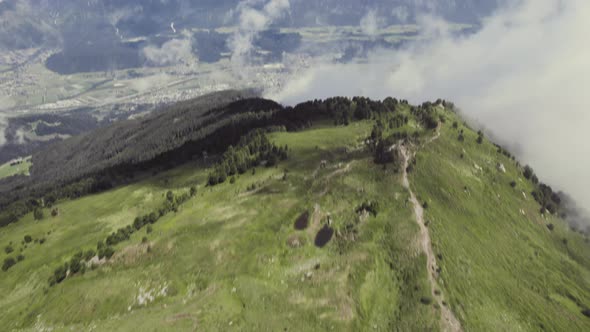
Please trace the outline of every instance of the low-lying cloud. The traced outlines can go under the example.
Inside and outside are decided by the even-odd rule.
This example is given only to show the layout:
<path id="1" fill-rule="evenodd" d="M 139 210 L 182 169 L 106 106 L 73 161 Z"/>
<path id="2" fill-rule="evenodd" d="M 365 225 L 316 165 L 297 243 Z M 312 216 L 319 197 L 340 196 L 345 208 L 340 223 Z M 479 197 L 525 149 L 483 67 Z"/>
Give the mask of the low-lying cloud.
<path id="1" fill-rule="evenodd" d="M 541 179 L 557 188 L 567 191 L 586 208 L 590 199 L 589 155 L 590 133 L 587 128 L 590 124 L 590 99 L 586 97 L 590 82 L 590 46 L 587 42 L 590 25 L 590 2 L 586 0 L 523 0 L 509 4 L 484 20 L 481 30 L 469 36 L 456 36 L 449 32 L 445 23 L 431 17 L 422 17 L 419 22 L 428 41 L 416 43 L 401 51 L 382 50 L 373 52 L 365 64 L 350 64 L 315 63 L 308 71 L 289 79 L 283 90 L 269 95 L 289 105 L 305 100 L 336 95 L 364 95 L 376 98 L 395 96 L 417 102 L 442 98 L 454 101 L 468 117 L 474 120 L 505 144 L 518 147 L 517 152 L 522 160 L 531 164 Z"/>
<path id="2" fill-rule="evenodd" d="M 230 39 L 228 43 L 231 53 L 231 62 L 234 73 L 238 76 L 247 76 L 246 68 L 251 61 L 251 54 L 254 49 L 253 43 L 256 36 L 261 32 L 269 27 L 273 22 L 289 12 L 290 8 L 290 4 L 289 0 L 271 0 L 267 1 L 251 0 L 247 0 L 239 3 L 236 9 L 237 17 L 237 29 Z M 265 4 L 260 7 L 261 2 Z"/>
<path id="3" fill-rule="evenodd" d="M 173 39 L 164 43 L 161 47 L 153 46 L 148 46 L 143 49 L 143 53 L 148 63 L 152 65 L 160 66 L 164 66 L 190 62 L 193 57 L 191 40 L 187 39 Z"/>

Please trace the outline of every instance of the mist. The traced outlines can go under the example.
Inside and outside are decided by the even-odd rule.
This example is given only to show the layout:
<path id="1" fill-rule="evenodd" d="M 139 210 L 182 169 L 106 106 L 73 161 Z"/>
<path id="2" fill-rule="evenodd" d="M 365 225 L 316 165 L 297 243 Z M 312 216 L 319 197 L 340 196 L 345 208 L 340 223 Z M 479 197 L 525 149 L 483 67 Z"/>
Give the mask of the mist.
<path id="1" fill-rule="evenodd" d="M 417 17 L 424 38 L 402 50 L 378 50 L 371 53 L 366 63 L 337 64 L 317 62 L 310 69 L 287 80 L 282 90 L 277 92 L 267 91 L 266 96 L 290 105 L 306 100 L 337 95 L 351 96 L 362 95 L 380 99 L 389 96 L 407 99 L 415 103 L 442 98 L 453 101 L 467 118 L 476 123 L 488 134 L 500 139 L 500 143 L 512 148 L 522 162 L 531 164 L 541 180 L 557 189 L 566 191 L 587 210 L 590 197 L 590 179 L 587 171 L 590 167 L 589 145 L 590 133 L 586 128 L 590 123 L 590 103 L 586 91 L 590 84 L 590 45 L 587 40 L 590 29 L 590 3 L 586 0 L 525 0 L 510 2 L 482 21 L 482 27 L 476 33 L 466 36 L 457 36 L 450 33 L 449 24 L 433 15 Z M 393 11 L 390 15 L 400 15 Z"/>
<path id="2" fill-rule="evenodd" d="M 289 0 L 274 0 L 262 1 L 263 5 L 260 6 L 261 1 L 255 0 L 247 0 L 239 3 L 235 11 L 237 18 L 237 28 L 235 32 L 228 41 L 228 46 L 231 52 L 231 62 L 234 73 L 239 78 L 246 78 L 251 73 L 246 69 L 251 62 L 251 55 L 254 50 L 254 39 L 260 33 L 271 26 L 274 21 L 281 18 L 289 12 L 290 8 L 290 4 Z"/>
<path id="3" fill-rule="evenodd" d="M 193 57 L 191 40 L 187 39 L 173 39 L 166 42 L 160 47 L 153 45 L 148 46 L 143 49 L 142 52 L 149 64 L 159 66 L 171 65 L 190 62 Z"/>

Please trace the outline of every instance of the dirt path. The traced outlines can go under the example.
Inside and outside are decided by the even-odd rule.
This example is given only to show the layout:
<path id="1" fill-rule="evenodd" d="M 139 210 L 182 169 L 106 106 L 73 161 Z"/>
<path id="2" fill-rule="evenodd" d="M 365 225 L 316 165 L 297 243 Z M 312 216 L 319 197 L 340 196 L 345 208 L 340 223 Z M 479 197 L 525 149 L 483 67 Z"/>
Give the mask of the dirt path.
<path id="1" fill-rule="evenodd" d="M 443 300 L 442 295 L 436 295 L 435 290 L 440 288 L 436 279 L 437 267 L 435 256 L 433 252 L 428 228 L 426 227 L 424 217 L 424 211 L 422 205 L 418 200 L 410 185 L 407 172 L 408 163 L 411 157 L 407 147 L 402 144 L 400 150 L 404 159 L 403 166 L 403 177 L 402 184 L 410 192 L 410 202 L 412 203 L 417 222 L 420 228 L 420 244 L 427 257 L 427 264 L 428 276 L 432 291 L 432 297 L 438 304 L 441 309 L 442 327 L 443 331 L 462 331 L 460 323 L 449 308 L 442 304 Z M 432 142 L 440 136 L 440 132 L 438 129 L 437 132 L 427 143 Z"/>

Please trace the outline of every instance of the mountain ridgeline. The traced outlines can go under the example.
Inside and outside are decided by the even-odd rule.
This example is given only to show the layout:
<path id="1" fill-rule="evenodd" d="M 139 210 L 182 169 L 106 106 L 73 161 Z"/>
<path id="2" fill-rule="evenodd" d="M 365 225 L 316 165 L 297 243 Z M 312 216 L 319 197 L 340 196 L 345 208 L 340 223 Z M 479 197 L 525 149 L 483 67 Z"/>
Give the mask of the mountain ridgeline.
<path id="1" fill-rule="evenodd" d="M 410 108 L 411 116 L 428 129 L 436 128 L 440 120 L 436 112 L 436 104 L 453 108 L 454 104 L 441 100 L 434 103 L 426 102 L 418 106 L 410 106 L 407 101 L 388 98 L 380 102 L 362 97 L 349 98 L 339 97 L 305 102 L 292 107 L 285 107 L 273 101 L 259 98 L 253 90 L 219 92 L 176 104 L 139 119 L 119 121 L 109 126 L 53 144 L 34 153 L 29 176 L 16 176 L 0 181 L 0 207 L 4 208 L 0 216 L 0 225 L 8 225 L 43 203 L 51 204 L 59 199 L 79 197 L 89 193 L 99 192 L 135 180 L 139 177 L 156 173 L 208 155 L 218 155 L 226 151 L 229 146 L 239 144 L 240 138 L 257 128 L 269 131 L 297 131 L 310 127 L 314 122 L 330 121 L 337 125 L 348 125 L 352 122 L 369 119 L 379 119 L 370 137 L 375 143 L 376 162 L 386 163 L 393 160 L 388 148 L 397 140 L 418 135 L 417 131 L 405 131 L 389 137 L 381 137 L 385 127 L 398 128 L 408 124 L 409 118 L 398 111 L 400 104 Z M 539 187 L 532 194 L 541 205 L 541 212 L 546 210 L 554 214 L 564 210 L 559 208 L 560 196 L 544 183 L 540 183 L 531 167 L 527 166 L 523 169 L 524 176 Z M 235 171 L 221 172 L 217 169 L 217 180 L 211 179 L 210 183 L 223 182 L 228 175 L 235 175 Z M 498 152 L 512 157 L 506 150 L 498 145 Z M 286 155 L 284 151 L 276 153 L 279 158 Z M 460 133 L 458 139 L 464 139 Z M 263 161 L 257 157 L 256 162 Z"/>
<path id="2" fill-rule="evenodd" d="M 167 107 L 140 118 L 122 121 L 53 144 L 32 154 L 31 176 L 14 176 L 1 180 L 0 246 L 2 251 L 0 325 L 6 330 L 74 330 L 125 331 L 129 330 L 284 331 L 496 331 L 586 331 L 590 329 L 590 238 L 586 229 L 569 227 L 562 217 L 579 217 L 570 199 L 542 182 L 530 166 L 522 166 L 511 153 L 465 123 L 450 102 L 443 100 L 412 105 L 405 100 L 338 97 L 308 101 L 290 108 L 257 96 L 254 91 L 224 91 Z"/>

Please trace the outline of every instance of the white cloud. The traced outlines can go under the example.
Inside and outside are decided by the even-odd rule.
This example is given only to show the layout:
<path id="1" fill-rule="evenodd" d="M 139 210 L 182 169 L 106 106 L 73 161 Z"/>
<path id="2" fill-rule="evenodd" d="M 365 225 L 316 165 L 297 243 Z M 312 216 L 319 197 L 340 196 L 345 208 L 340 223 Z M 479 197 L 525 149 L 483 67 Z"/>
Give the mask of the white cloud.
<path id="1" fill-rule="evenodd" d="M 368 64 L 317 64 L 308 71 L 289 81 L 281 92 L 273 96 L 286 103 L 292 103 L 335 95 L 365 95 L 376 98 L 392 95 L 416 102 L 443 98 L 454 101 L 468 117 L 475 119 L 507 143 L 518 145 L 521 159 L 534 167 L 541 179 L 570 193 L 585 206 L 589 206 L 590 132 L 590 99 L 586 96 L 590 81 L 590 44 L 586 43 L 590 29 L 590 2 L 586 0 L 524 0 L 507 7 L 485 20 L 481 31 L 466 37 L 453 37 L 439 20 L 424 18 L 419 21 L 427 26 L 426 32 L 438 36 L 428 42 L 416 44 L 403 51 L 379 51 L 370 55 Z"/>
<path id="2" fill-rule="evenodd" d="M 360 20 L 360 26 L 363 33 L 369 36 L 376 36 L 385 23 L 383 19 L 378 16 L 376 10 L 373 9 L 368 11 Z"/>
<path id="3" fill-rule="evenodd" d="M 193 58 L 191 43 L 191 41 L 187 39 L 173 39 L 166 42 L 160 47 L 154 46 L 148 46 L 143 49 L 143 53 L 149 63 L 160 66 L 177 64 L 190 62 Z"/>
<path id="4" fill-rule="evenodd" d="M 255 0 L 246 0 L 237 5 L 236 11 L 238 18 L 238 28 L 229 41 L 228 45 L 232 53 L 231 58 L 232 67 L 235 74 L 242 77 L 248 75 L 247 67 L 250 62 L 250 55 L 253 50 L 253 40 L 260 32 L 268 28 L 273 22 L 289 12 L 290 8 L 289 0 L 270 0 L 263 5 L 259 10 L 254 6 L 262 2 Z"/>

